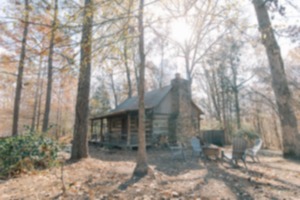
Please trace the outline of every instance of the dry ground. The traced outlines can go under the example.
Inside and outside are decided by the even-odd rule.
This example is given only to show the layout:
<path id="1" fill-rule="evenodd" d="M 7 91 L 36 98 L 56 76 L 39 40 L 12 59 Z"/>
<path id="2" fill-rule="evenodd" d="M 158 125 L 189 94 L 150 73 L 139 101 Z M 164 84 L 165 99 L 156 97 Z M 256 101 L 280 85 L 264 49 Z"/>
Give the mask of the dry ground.
<path id="1" fill-rule="evenodd" d="M 156 150 L 152 149 L 148 150 L 148 158 L 149 164 L 152 170 L 151 174 L 139 180 L 131 179 L 131 175 L 135 165 L 135 161 L 136 151 L 114 150 L 107 150 L 95 147 L 90 147 L 90 152 L 91 158 L 86 159 L 79 162 L 66 164 L 63 169 L 63 181 L 62 180 L 61 168 L 54 168 L 49 170 L 39 171 L 16 178 L 5 181 L 0 181 L 0 199 L 73 199 L 123 199 L 127 200 L 134 199 L 233 199 L 275 199 L 300 199 L 300 161 L 287 160 L 280 157 L 271 157 L 261 156 L 261 163 L 256 163 L 248 162 L 248 171 L 243 167 L 237 168 L 233 168 L 227 164 L 213 161 L 205 161 L 191 157 L 191 151 L 186 151 L 186 161 L 180 160 L 173 160 L 170 153 L 164 149 Z M 62 195 L 62 181 L 67 191 Z"/>

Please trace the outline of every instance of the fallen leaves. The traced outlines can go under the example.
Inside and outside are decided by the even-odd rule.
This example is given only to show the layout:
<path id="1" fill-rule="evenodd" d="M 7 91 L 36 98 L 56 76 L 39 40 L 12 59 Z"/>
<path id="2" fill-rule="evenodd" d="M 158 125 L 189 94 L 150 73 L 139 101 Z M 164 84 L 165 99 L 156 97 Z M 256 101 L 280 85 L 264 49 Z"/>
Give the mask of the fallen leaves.
<path id="1" fill-rule="evenodd" d="M 252 171 L 246 174 L 243 170 L 227 168 L 217 165 L 212 161 L 207 163 L 204 169 L 202 163 L 188 157 L 185 163 L 168 160 L 169 156 L 168 152 L 149 152 L 149 161 L 153 174 L 145 177 L 129 186 L 124 190 L 120 190 L 119 186 L 125 183 L 130 179 L 135 165 L 135 152 L 125 152 L 121 151 L 113 154 L 94 149 L 91 154 L 97 156 L 74 163 L 64 165 L 64 179 L 66 187 L 66 193 L 62 196 L 62 184 L 60 179 L 61 173 L 60 168 L 55 168 L 48 170 L 38 171 L 33 174 L 28 175 L 6 181 L 0 181 L 0 199 L 99 199 L 131 199 L 135 200 L 166 199 L 225 199 L 237 197 L 244 199 L 250 198 L 259 199 L 275 196 L 282 200 L 285 196 L 298 197 L 299 193 L 295 188 L 277 180 L 286 180 L 286 174 L 290 180 L 296 182 L 299 178 L 300 173 L 297 170 L 298 165 L 293 165 L 287 161 L 283 163 L 291 170 L 287 174 L 286 170 L 272 169 L 262 165 L 256 164 L 249 164 Z M 272 164 L 272 160 L 270 158 L 267 163 Z M 157 154 L 159 154 L 159 159 L 157 159 Z"/>

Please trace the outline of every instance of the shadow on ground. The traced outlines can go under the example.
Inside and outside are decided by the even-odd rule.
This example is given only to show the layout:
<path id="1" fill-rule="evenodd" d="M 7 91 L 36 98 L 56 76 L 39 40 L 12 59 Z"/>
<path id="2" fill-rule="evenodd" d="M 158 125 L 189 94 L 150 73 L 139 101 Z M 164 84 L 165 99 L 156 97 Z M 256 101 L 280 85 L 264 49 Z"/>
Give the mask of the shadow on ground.
<path id="1" fill-rule="evenodd" d="M 147 154 L 148 164 L 154 167 L 155 170 L 160 172 L 169 176 L 176 176 L 191 170 L 198 170 L 205 169 L 204 163 L 198 158 L 191 156 L 192 152 L 188 150 L 185 151 L 185 160 L 181 157 L 177 157 L 173 158 L 169 149 L 164 148 L 160 149 L 155 149 L 151 148 L 147 150 Z M 135 162 L 136 160 L 137 150 L 107 149 L 91 146 L 90 149 L 90 155 L 92 158 L 99 159 L 103 161 L 116 162 Z"/>
<path id="2" fill-rule="evenodd" d="M 171 188 L 177 184 L 182 186 L 186 186 L 182 195 L 185 196 L 193 194 L 197 197 L 208 198 L 220 197 L 220 192 L 227 191 L 223 197 L 235 199 L 244 199 L 248 200 L 257 199 L 277 199 L 279 193 L 296 196 L 300 194 L 299 190 L 300 186 L 295 177 L 291 180 L 284 176 L 286 172 L 292 175 L 300 174 L 297 168 L 299 162 L 282 159 L 282 161 L 271 160 L 267 157 L 262 157 L 262 163 L 247 162 L 248 170 L 243 167 L 233 168 L 226 163 L 199 159 L 191 156 L 192 152 L 188 150 L 185 151 L 186 158 L 184 161 L 182 158 L 174 159 L 168 149 L 148 149 L 148 163 L 154 170 L 162 176 L 168 176 L 157 182 L 163 188 Z M 135 163 L 137 150 L 121 150 L 115 149 L 109 150 L 105 150 L 101 148 L 91 147 L 90 152 L 91 157 L 97 159 L 110 162 L 125 162 Z M 142 180 L 130 178 L 120 184 L 118 190 L 124 190 Z M 193 187 L 187 187 L 191 182 L 193 182 Z M 280 161 L 286 164 L 281 166 Z M 291 169 L 288 168 L 293 165 Z"/>

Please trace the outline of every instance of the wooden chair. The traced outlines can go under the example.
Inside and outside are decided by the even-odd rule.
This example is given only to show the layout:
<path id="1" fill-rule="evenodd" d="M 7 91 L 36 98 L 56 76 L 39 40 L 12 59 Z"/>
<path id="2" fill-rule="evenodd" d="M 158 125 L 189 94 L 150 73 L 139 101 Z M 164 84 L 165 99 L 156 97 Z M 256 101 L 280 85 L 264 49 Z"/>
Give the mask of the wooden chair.
<path id="1" fill-rule="evenodd" d="M 259 163 L 260 161 L 257 154 L 260 149 L 261 149 L 263 142 L 264 141 L 260 138 L 259 138 L 255 140 L 255 143 L 253 147 L 246 150 L 246 156 L 250 156 L 252 159 L 254 163 L 255 161 L 254 157 L 255 158 L 256 158 Z"/>
<path id="2" fill-rule="evenodd" d="M 190 141 L 191 142 L 192 150 L 192 156 L 193 158 L 194 154 L 198 156 L 202 156 L 203 152 L 200 142 L 200 140 L 196 137 L 192 137 Z"/>
<path id="3" fill-rule="evenodd" d="M 185 160 L 185 157 L 183 145 L 180 143 L 176 145 L 169 145 L 169 149 L 171 150 L 172 157 L 175 161 L 176 158 L 183 158 L 181 159 Z"/>
<path id="4" fill-rule="evenodd" d="M 247 169 L 246 160 L 246 156 L 247 142 L 245 139 L 241 138 L 234 138 L 233 141 L 233 145 L 232 154 L 230 155 L 226 154 L 225 155 L 223 151 L 222 154 L 222 160 L 228 161 L 235 166 L 238 166 L 238 160 L 242 160 L 244 164 L 246 169 Z"/>

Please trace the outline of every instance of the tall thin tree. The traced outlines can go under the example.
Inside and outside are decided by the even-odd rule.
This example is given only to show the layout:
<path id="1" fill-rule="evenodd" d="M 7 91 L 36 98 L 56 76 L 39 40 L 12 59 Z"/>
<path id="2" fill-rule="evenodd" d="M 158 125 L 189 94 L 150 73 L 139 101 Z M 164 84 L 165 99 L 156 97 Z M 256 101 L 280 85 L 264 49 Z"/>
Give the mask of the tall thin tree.
<path id="1" fill-rule="evenodd" d="M 85 0 L 84 12 L 83 17 L 83 23 L 81 45 L 80 72 L 79 76 L 75 115 L 75 121 L 73 137 L 73 141 L 71 157 L 72 160 L 76 160 L 88 157 L 88 150 L 87 137 L 88 125 L 89 103 L 90 84 L 91 72 L 91 65 L 92 43 L 92 36 L 93 14 L 93 0 Z"/>
<path id="2" fill-rule="evenodd" d="M 124 63 L 126 71 L 127 82 L 128 86 L 128 93 L 127 98 L 131 98 L 132 96 L 132 89 L 131 74 L 128 61 L 128 44 L 127 40 L 124 40 L 123 55 L 124 59 Z"/>
<path id="3" fill-rule="evenodd" d="M 28 32 L 29 20 L 29 10 L 30 12 L 29 0 L 25 0 L 24 24 L 24 28 L 23 35 L 21 51 L 18 69 L 17 83 L 16 88 L 15 98 L 14 103 L 13 122 L 12 131 L 12 135 L 14 136 L 18 135 L 18 131 L 19 113 L 20 103 L 21 99 L 22 87 L 23 77 L 24 65 L 26 54 L 26 45 Z"/>
<path id="4" fill-rule="evenodd" d="M 123 58 L 126 71 L 126 75 L 128 88 L 128 93 L 127 98 L 131 98 L 132 96 L 133 90 L 132 86 L 131 73 L 129 63 L 129 54 L 128 49 L 130 52 L 130 46 L 129 44 L 134 40 L 127 38 L 128 34 L 132 32 L 130 25 L 131 19 L 132 10 L 134 3 L 135 2 L 131 0 L 126 2 L 127 4 L 128 2 L 127 18 L 124 29 L 124 34 L 125 38 L 123 42 Z"/>
<path id="5" fill-rule="evenodd" d="M 146 149 L 145 127 L 145 115 L 144 94 L 145 70 L 145 63 L 144 42 L 144 27 L 143 20 L 144 4 L 144 0 L 140 0 L 139 11 L 138 19 L 139 39 L 139 55 L 140 59 L 139 70 L 139 86 L 138 91 L 139 107 L 138 122 L 139 120 L 138 129 L 138 136 L 139 140 L 138 147 L 137 161 L 133 174 L 135 176 L 141 177 L 146 175 L 148 172 L 148 167 Z"/>
<path id="6" fill-rule="evenodd" d="M 35 127 L 37 115 L 38 105 L 38 101 L 41 88 L 41 82 L 42 66 L 43 57 L 44 56 L 40 55 L 38 71 L 37 78 L 36 86 L 35 91 L 34 99 L 33 114 L 32 119 L 31 130 L 32 132 L 35 131 Z"/>
<path id="7" fill-rule="evenodd" d="M 298 132 L 297 124 L 297 120 L 294 111 L 292 107 L 292 95 L 289 89 L 284 67 L 284 65 L 279 46 L 275 37 L 274 33 L 266 5 L 266 1 L 260 0 L 252 0 L 255 10 L 258 23 L 262 38 L 262 42 L 265 47 L 269 63 L 271 73 L 272 81 L 272 87 L 275 94 L 276 101 L 278 109 L 281 126 L 283 137 L 283 150 L 285 155 L 296 155 L 300 156 L 300 136 Z"/>
<path id="8" fill-rule="evenodd" d="M 115 109 L 118 105 L 118 97 L 116 89 L 116 88 L 115 84 L 116 85 L 114 81 L 113 73 L 112 71 L 109 75 L 109 76 L 111 83 L 111 87 L 113 94 L 114 99 Z"/>
<path id="9" fill-rule="evenodd" d="M 54 42 L 56 29 L 57 29 L 57 22 L 58 4 L 58 0 L 55 0 L 54 5 L 54 15 L 51 27 L 51 32 L 49 49 L 48 60 L 48 70 L 47 81 L 48 79 L 47 85 L 46 100 L 44 116 L 43 121 L 42 131 L 45 132 L 47 131 L 49 122 L 49 118 L 51 106 L 51 99 L 52 87 L 53 63 L 53 62 Z"/>

